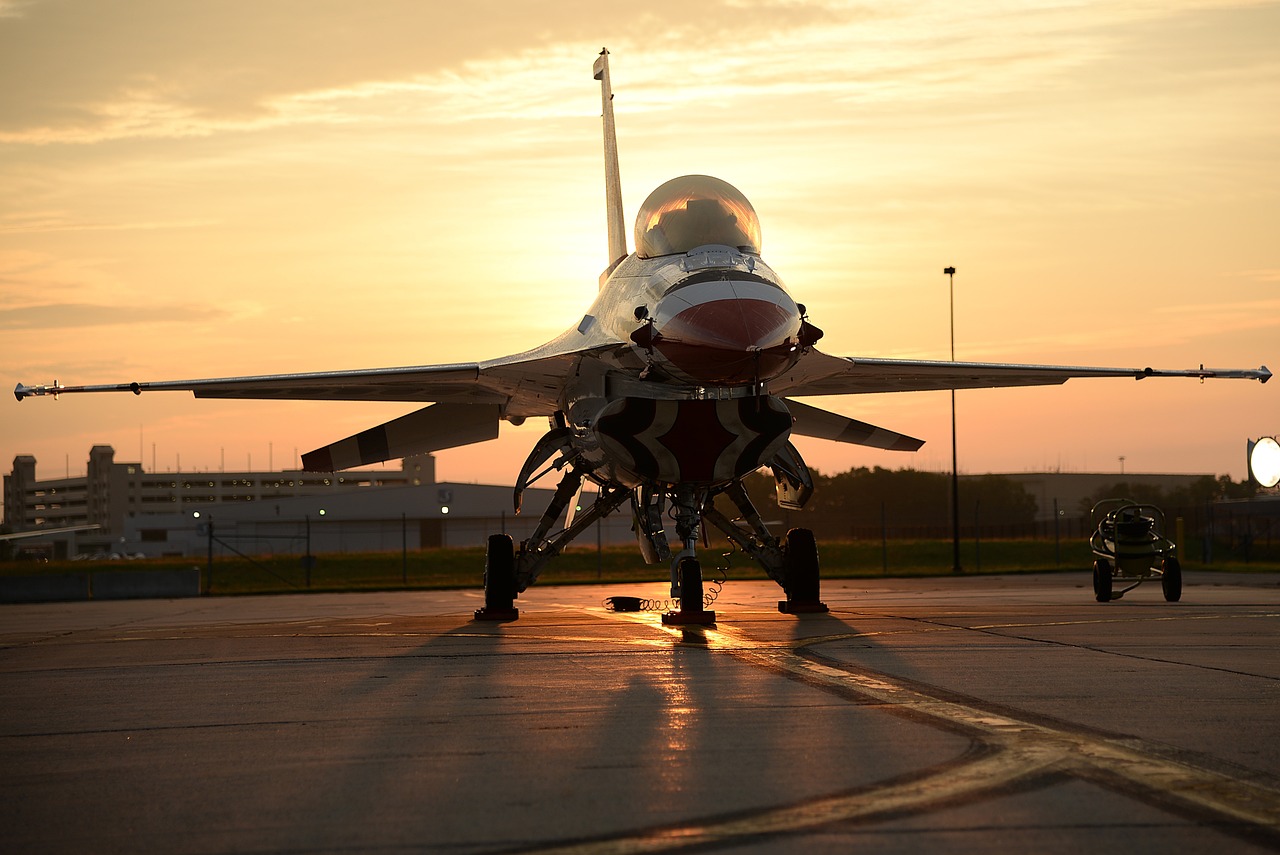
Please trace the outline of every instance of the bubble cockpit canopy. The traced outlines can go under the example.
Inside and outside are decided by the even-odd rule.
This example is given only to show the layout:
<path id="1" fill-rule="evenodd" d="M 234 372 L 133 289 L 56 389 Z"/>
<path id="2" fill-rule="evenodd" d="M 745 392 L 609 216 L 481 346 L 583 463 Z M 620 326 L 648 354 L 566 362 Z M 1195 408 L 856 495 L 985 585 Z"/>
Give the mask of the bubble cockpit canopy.
<path id="1" fill-rule="evenodd" d="M 635 240 L 638 256 L 645 258 L 687 252 L 699 246 L 714 244 L 726 245 L 755 254 L 760 253 L 761 231 L 758 218 L 751 204 L 742 193 L 724 181 L 706 175 L 686 175 L 667 181 L 652 192 L 641 207 L 635 223 Z"/>

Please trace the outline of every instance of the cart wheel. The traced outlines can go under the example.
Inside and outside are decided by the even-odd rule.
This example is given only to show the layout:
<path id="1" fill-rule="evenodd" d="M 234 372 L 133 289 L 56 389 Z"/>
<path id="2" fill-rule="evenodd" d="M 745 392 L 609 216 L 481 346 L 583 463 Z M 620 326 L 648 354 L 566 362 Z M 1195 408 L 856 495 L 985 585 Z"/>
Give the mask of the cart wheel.
<path id="1" fill-rule="evenodd" d="M 1182 577 L 1180 563 L 1176 557 L 1170 557 L 1163 560 L 1161 568 L 1163 574 L 1161 579 L 1164 598 L 1170 602 L 1176 602 L 1180 600 L 1182 588 Z"/>
<path id="2" fill-rule="evenodd" d="M 1105 559 L 1096 559 L 1093 566 L 1093 584 L 1095 597 L 1098 602 L 1109 602 L 1112 598 L 1112 571 L 1110 563 Z"/>

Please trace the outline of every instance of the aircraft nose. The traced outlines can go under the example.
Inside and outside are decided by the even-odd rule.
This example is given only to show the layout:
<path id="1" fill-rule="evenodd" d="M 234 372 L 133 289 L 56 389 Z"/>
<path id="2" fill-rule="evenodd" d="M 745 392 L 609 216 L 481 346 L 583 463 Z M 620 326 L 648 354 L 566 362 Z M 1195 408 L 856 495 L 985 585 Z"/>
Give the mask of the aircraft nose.
<path id="1" fill-rule="evenodd" d="M 659 313 L 659 328 L 664 338 L 681 341 L 687 344 L 729 351 L 746 352 L 771 348 L 784 344 L 797 325 L 799 315 L 779 304 L 755 299 L 727 298 L 703 301 L 685 307 L 674 313 L 663 323 Z"/>
<path id="2" fill-rule="evenodd" d="M 801 323 L 800 311 L 788 294 L 773 283 L 720 279 L 679 286 L 668 292 L 658 304 L 653 316 L 654 348 L 680 372 L 701 383 L 746 383 L 767 378 L 781 369 L 781 362 L 789 361 Z"/>

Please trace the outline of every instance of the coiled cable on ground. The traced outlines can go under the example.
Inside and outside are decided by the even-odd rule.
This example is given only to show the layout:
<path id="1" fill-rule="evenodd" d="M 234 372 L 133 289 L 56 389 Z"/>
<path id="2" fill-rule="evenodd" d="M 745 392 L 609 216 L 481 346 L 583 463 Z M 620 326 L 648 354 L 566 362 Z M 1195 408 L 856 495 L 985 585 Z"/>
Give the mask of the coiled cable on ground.
<path id="1" fill-rule="evenodd" d="M 602 605 L 607 611 L 626 612 L 634 612 L 647 611 L 664 612 L 680 610 L 679 600 L 675 598 L 659 599 L 650 599 L 627 596 L 616 595 L 604 598 Z M 704 578 L 706 586 L 703 593 L 703 608 L 708 610 L 716 600 L 727 581 L 727 573 L 730 567 L 730 553 L 722 553 L 723 565 L 713 568 L 714 577 L 708 580 Z"/>

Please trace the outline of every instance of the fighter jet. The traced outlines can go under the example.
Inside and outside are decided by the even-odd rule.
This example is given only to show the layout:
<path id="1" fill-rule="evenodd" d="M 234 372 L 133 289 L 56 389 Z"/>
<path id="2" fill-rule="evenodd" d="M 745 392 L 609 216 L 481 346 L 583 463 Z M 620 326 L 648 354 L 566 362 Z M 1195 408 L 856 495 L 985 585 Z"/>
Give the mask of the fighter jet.
<path id="1" fill-rule="evenodd" d="M 679 176 L 654 189 L 640 208 L 634 224 L 634 252 L 626 244 L 607 49 L 593 62 L 603 106 L 608 260 L 596 299 L 576 323 L 556 339 L 529 351 L 479 362 L 374 369 L 87 386 L 17 385 L 16 397 L 111 391 L 189 391 L 199 398 L 303 399 L 430 402 L 430 406 L 302 455 L 305 470 L 332 471 L 495 439 L 501 422 L 548 418 L 550 428 L 536 444 L 514 482 L 516 511 L 528 486 L 543 476 L 558 472 L 560 483 L 531 536 L 517 545 L 506 534 L 489 536 L 484 573 L 485 604 L 477 619 L 515 620 L 515 601 L 566 546 L 598 520 L 628 505 L 644 560 L 670 564 L 676 609 L 663 617 L 669 623 L 710 623 L 716 616 L 705 608 L 697 548 L 708 523 L 761 565 L 784 590 L 783 612 L 821 611 L 818 553 L 812 532 L 800 528 L 776 537 L 749 498 L 742 479 L 763 468 L 775 479 L 777 503 L 785 508 L 802 508 L 813 493 L 812 475 L 789 437 L 800 435 L 891 450 L 915 451 L 923 441 L 799 402 L 805 396 L 1060 384 L 1074 377 L 1168 377 L 1270 379 L 1268 368 L 1170 370 L 890 359 L 828 355 L 815 347 L 824 335 L 761 256 L 761 224 L 748 198 L 726 182 L 706 175 Z M 585 481 L 596 486 L 595 502 L 576 513 Z M 740 513 L 732 519 L 715 504 L 721 495 Z"/>

